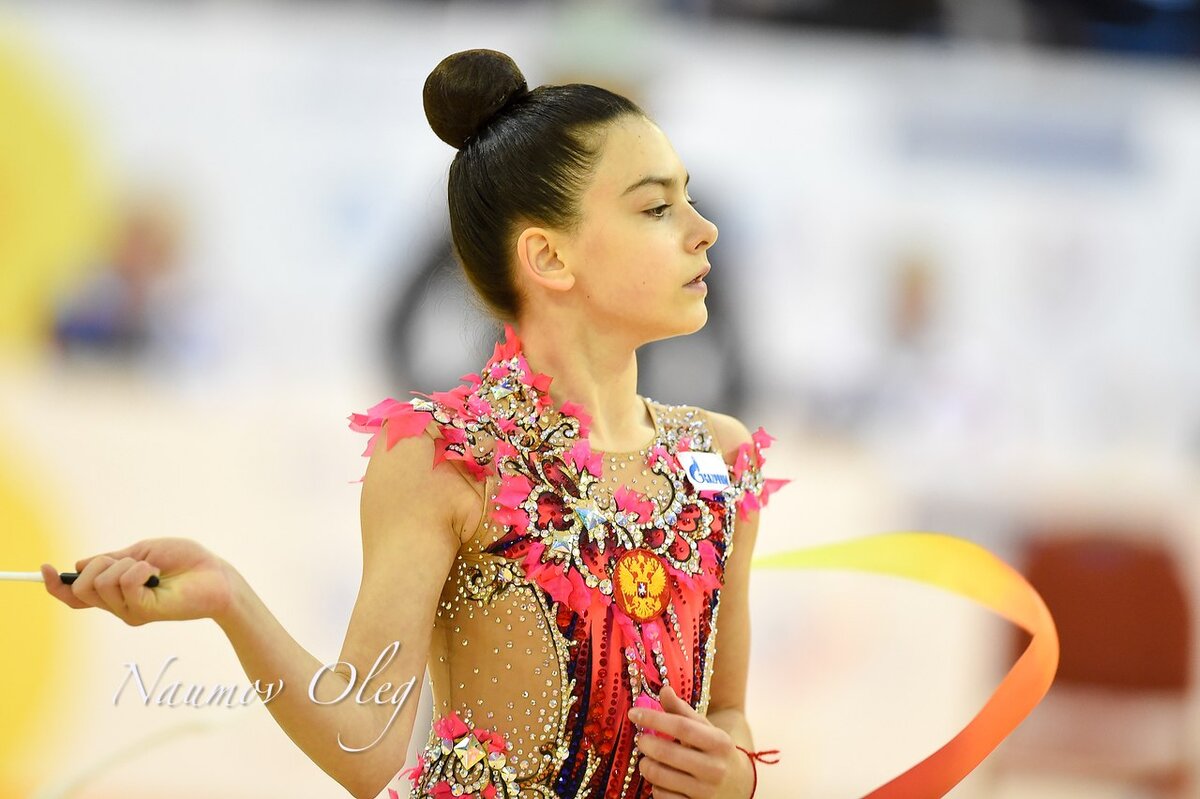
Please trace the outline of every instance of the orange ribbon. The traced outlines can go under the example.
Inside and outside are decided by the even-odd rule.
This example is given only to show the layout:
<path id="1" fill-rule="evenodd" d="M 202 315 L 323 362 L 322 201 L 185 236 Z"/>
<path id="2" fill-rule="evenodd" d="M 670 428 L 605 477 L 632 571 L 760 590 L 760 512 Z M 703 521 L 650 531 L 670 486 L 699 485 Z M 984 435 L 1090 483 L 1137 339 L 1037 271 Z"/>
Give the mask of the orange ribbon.
<path id="1" fill-rule="evenodd" d="M 1059 642 L 1053 619 L 1041 597 L 1022 575 L 987 550 L 971 542 L 948 535 L 925 532 L 902 532 L 877 535 L 753 558 L 753 568 L 800 569 L 847 569 L 880 573 L 937 586 L 973 600 L 1029 632 L 1033 639 L 978 714 L 951 740 L 924 760 L 868 794 L 864 799 L 905 799 L 943 796 L 976 768 L 1026 717 L 1047 693 L 1058 668 Z"/>

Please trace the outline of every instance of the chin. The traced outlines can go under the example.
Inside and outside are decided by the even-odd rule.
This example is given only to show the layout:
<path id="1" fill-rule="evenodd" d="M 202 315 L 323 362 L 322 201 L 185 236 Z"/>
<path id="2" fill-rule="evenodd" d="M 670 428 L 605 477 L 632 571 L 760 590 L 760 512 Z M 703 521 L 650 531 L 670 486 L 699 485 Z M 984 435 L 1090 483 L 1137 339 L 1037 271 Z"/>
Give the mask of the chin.
<path id="1" fill-rule="evenodd" d="M 653 312 L 639 317 L 627 319 L 627 324 L 641 328 L 644 343 L 690 335 L 702 329 L 707 323 L 709 314 L 706 305 L 701 301 L 677 310 L 669 314 L 664 312 L 663 307 L 655 308 Z"/>
<path id="2" fill-rule="evenodd" d="M 689 334 L 697 332 L 705 326 L 708 320 L 708 314 L 707 307 L 701 302 L 696 318 L 695 324 L 688 329 L 685 334 Z"/>
<path id="3" fill-rule="evenodd" d="M 666 338 L 690 335 L 702 329 L 708 321 L 708 312 L 706 306 L 701 302 L 696 305 L 694 310 L 690 310 L 685 314 L 681 314 L 672 319 L 672 331 L 662 337 Z"/>

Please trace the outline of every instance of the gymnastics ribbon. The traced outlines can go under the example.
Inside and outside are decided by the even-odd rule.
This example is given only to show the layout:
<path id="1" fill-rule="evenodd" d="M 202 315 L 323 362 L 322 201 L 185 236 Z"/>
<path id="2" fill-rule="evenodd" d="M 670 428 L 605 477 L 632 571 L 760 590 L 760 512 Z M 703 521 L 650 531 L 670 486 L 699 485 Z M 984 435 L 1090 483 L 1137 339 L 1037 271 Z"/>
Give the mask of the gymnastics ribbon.
<path id="1" fill-rule="evenodd" d="M 754 557 L 751 567 L 765 569 L 846 569 L 886 574 L 936 586 L 973 600 L 1029 632 L 1033 639 L 980 711 L 953 739 L 919 763 L 867 795 L 863 799 L 907 799 L 943 796 L 978 766 L 1024 719 L 1048 692 L 1058 667 L 1059 643 L 1054 621 L 1040 595 L 1018 572 L 981 546 L 946 534 L 923 532 L 899 532 L 868 536 L 841 542 Z"/>

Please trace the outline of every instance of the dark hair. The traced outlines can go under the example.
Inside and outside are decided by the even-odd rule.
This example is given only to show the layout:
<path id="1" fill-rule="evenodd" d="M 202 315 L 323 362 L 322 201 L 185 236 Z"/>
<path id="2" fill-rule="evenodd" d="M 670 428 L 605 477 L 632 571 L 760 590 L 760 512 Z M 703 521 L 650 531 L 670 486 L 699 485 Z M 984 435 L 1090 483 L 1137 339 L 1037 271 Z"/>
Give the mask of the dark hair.
<path id="1" fill-rule="evenodd" d="M 449 169 L 448 194 L 451 234 L 455 253 L 472 285 L 492 312 L 505 321 L 514 321 L 521 306 L 509 264 L 518 224 L 538 224 L 565 231 L 576 230 L 580 220 L 580 198 L 600 157 L 605 126 L 625 116 L 647 116 L 635 103 L 623 96 L 591 84 L 542 85 L 530 91 L 520 70 L 509 56 L 491 49 L 472 49 L 448 55 L 430 73 L 423 88 L 423 105 L 430 125 L 439 138 L 458 149 Z"/>

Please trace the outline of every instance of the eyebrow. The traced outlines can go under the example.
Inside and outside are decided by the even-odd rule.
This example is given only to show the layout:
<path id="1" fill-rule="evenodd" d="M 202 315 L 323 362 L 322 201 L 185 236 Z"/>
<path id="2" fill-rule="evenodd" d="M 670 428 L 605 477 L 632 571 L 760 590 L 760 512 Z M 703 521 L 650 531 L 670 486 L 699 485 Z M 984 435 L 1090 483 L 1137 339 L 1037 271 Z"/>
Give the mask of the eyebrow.
<path id="1" fill-rule="evenodd" d="M 676 178 L 672 177 L 651 176 L 647 176 L 636 182 L 625 189 L 621 196 L 628 194 L 643 186 L 653 184 L 661 185 L 665 188 L 672 188 L 676 183 Z M 685 177 L 684 186 L 686 187 L 690 179 L 690 174 L 685 172 Z"/>

